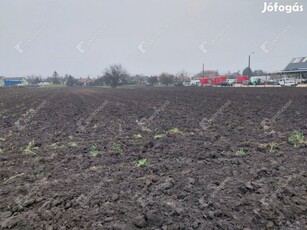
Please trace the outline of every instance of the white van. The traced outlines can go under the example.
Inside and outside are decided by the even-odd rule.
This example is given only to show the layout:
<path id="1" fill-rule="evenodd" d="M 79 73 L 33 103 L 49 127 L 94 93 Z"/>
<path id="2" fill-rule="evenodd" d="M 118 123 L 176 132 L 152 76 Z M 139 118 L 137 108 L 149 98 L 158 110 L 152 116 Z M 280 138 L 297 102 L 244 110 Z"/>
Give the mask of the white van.
<path id="1" fill-rule="evenodd" d="M 202 86 L 201 82 L 199 81 L 201 80 L 191 80 L 190 82 L 190 86 Z"/>
<path id="2" fill-rule="evenodd" d="M 227 83 L 229 83 L 231 85 L 235 83 L 236 83 L 236 79 L 227 79 Z"/>
<path id="3" fill-rule="evenodd" d="M 254 82 L 260 81 L 260 83 L 264 83 L 270 80 L 270 76 L 252 76 L 254 77 L 250 77 L 250 81 L 253 83 Z"/>
<path id="4" fill-rule="evenodd" d="M 295 79 L 288 78 L 284 78 L 279 80 L 279 85 L 284 86 L 296 86 L 297 84 Z"/>

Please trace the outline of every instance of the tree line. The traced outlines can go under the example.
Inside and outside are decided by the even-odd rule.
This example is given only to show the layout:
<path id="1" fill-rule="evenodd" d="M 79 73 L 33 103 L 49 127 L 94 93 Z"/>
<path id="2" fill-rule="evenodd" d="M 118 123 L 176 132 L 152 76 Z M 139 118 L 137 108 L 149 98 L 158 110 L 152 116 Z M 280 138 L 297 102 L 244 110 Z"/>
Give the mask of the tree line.
<path id="1" fill-rule="evenodd" d="M 190 81 L 187 73 L 183 71 L 175 75 L 167 73 L 163 73 L 157 76 L 131 75 L 127 71 L 121 64 L 114 64 L 105 69 L 103 75 L 86 83 L 87 86 L 102 86 L 106 85 L 114 88 L 120 85 L 155 85 L 159 84 L 166 85 L 174 85 L 181 86 L 186 81 Z M 79 86 L 83 86 L 84 82 L 81 81 L 70 75 L 61 76 L 55 71 L 52 76 L 50 76 L 44 79 L 40 76 L 28 76 L 27 79 L 29 83 L 34 85 L 43 82 L 47 82 L 53 84 L 64 84 L 70 87 Z M 258 76 L 266 74 L 263 70 L 257 70 L 253 72 L 250 68 L 246 68 L 243 72 L 243 75 L 254 76 Z M 240 74 L 239 70 L 236 75 Z"/>
<path id="2" fill-rule="evenodd" d="M 165 85 L 178 84 L 183 84 L 183 82 L 188 80 L 188 76 L 184 71 L 176 75 L 171 74 L 167 73 L 163 73 L 157 76 L 132 75 L 130 75 L 124 67 L 120 64 L 115 64 L 105 69 L 103 75 L 95 79 L 87 84 L 89 86 L 101 86 L 106 85 L 114 88 L 120 85 L 152 85 L 161 84 Z M 43 82 L 47 82 L 53 84 L 64 84 L 70 87 L 77 86 L 81 86 L 85 85 L 80 80 L 70 75 L 61 76 L 54 70 L 53 76 L 48 76 L 45 80 L 40 76 L 36 76 L 32 75 L 27 77 L 28 82 L 34 85 Z"/>

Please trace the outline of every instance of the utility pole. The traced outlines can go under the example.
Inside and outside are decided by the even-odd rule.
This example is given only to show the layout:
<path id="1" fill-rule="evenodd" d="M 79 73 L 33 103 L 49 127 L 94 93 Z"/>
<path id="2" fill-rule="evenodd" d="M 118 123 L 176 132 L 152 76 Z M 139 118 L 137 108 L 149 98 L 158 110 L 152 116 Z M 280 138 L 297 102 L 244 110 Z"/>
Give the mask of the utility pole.
<path id="1" fill-rule="evenodd" d="M 253 52 L 249 54 L 248 63 L 248 67 L 251 68 L 251 55 L 255 53 Z"/>
<path id="2" fill-rule="evenodd" d="M 203 79 L 205 75 L 204 70 L 204 63 L 203 66 Z"/>

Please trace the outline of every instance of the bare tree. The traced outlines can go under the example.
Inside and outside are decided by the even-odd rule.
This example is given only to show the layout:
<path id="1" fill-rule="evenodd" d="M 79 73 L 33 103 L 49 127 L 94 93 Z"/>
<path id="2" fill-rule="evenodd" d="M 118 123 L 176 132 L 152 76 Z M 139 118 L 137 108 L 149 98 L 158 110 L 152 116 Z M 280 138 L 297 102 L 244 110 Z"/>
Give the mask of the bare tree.
<path id="1" fill-rule="evenodd" d="M 121 64 L 116 64 L 112 65 L 108 68 L 105 70 L 104 79 L 106 84 L 109 85 L 113 88 L 117 87 L 119 83 L 126 83 L 129 76 L 129 75 L 125 69 L 123 68 Z"/>
<path id="2" fill-rule="evenodd" d="M 266 72 L 262 70 L 257 70 L 253 71 L 253 76 L 263 76 L 267 75 L 267 72 Z"/>
<path id="3" fill-rule="evenodd" d="M 31 75 L 26 77 L 27 81 L 31 84 L 37 84 L 41 82 L 42 82 L 42 77 L 40 76 Z"/>
<path id="4" fill-rule="evenodd" d="M 52 76 L 53 77 L 49 77 L 48 76 L 47 81 L 53 84 L 60 84 L 61 82 L 61 80 L 59 74 L 55 71 Z"/>
<path id="5" fill-rule="evenodd" d="M 188 82 L 189 80 L 188 73 L 184 71 L 180 71 L 182 72 L 177 73 L 175 77 L 175 84 L 178 86 L 182 86 L 183 84 L 183 82 Z"/>
<path id="6" fill-rule="evenodd" d="M 173 83 L 174 81 L 174 75 L 166 73 L 162 73 L 159 77 L 159 81 L 161 84 L 168 85 Z"/>
<path id="7" fill-rule="evenodd" d="M 65 75 L 66 82 L 65 80 L 66 86 L 70 87 L 77 86 L 78 84 L 78 80 L 73 77 L 74 76 L 68 75 L 66 77 Z"/>
<path id="8" fill-rule="evenodd" d="M 158 77 L 156 76 L 153 76 L 149 77 L 147 81 L 149 83 L 147 84 L 154 85 L 158 83 Z"/>

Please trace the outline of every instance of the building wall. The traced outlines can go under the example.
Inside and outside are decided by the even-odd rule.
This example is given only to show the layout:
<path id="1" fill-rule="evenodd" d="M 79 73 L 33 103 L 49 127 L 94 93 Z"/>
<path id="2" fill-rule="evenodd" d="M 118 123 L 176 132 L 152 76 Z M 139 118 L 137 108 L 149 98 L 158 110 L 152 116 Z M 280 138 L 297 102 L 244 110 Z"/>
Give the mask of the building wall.
<path id="1" fill-rule="evenodd" d="M 4 85 L 2 86 L 15 86 L 20 85 L 25 86 L 29 85 L 29 82 L 25 79 L 19 80 L 11 79 L 7 78 L 9 79 L 4 79 L 2 84 Z M 1 87 L 1 82 L 0 85 Z"/>
<path id="2" fill-rule="evenodd" d="M 301 82 L 301 80 L 303 81 L 307 79 L 307 73 L 286 73 L 280 74 L 282 73 L 277 73 L 275 74 L 271 74 L 270 76 L 272 80 L 278 79 L 277 80 L 284 78 L 289 78 L 297 80 L 297 82 Z"/>
<path id="3" fill-rule="evenodd" d="M 23 81 L 10 80 L 5 80 L 5 86 L 16 86 L 23 83 L 21 82 Z"/>
<path id="4" fill-rule="evenodd" d="M 29 82 L 25 79 L 23 79 L 22 84 L 25 86 L 29 85 Z"/>

